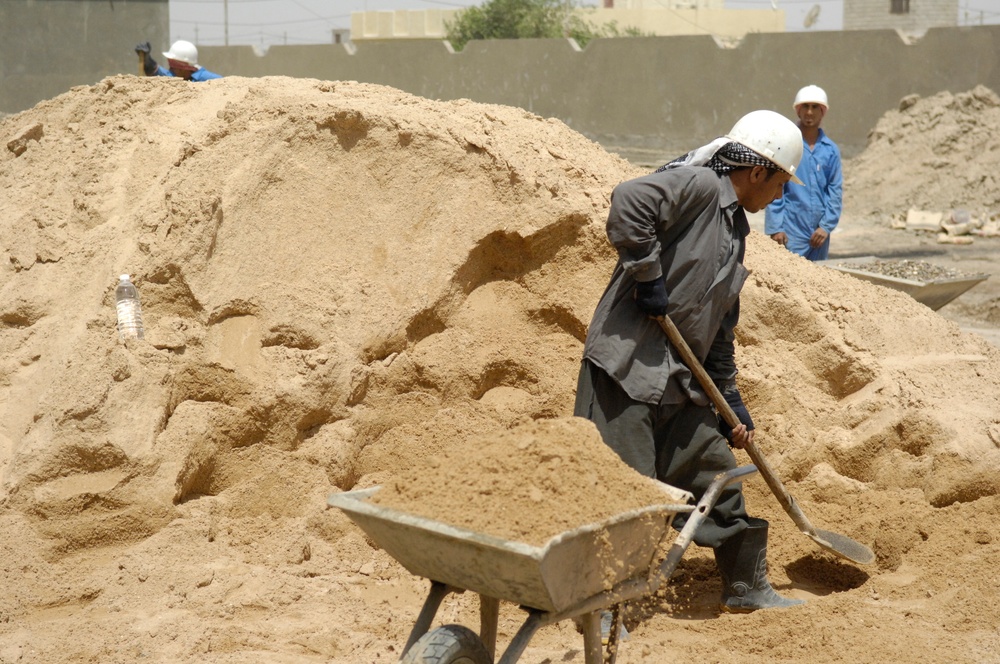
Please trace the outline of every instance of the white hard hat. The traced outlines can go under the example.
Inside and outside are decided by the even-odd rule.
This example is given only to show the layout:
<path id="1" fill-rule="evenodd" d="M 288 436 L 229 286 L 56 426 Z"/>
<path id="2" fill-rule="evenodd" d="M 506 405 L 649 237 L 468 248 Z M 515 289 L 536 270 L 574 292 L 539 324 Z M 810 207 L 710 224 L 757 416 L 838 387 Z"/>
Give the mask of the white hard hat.
<path id="1" fill-rule="evenodd" d="M 807 103 L 814 103 L 822 105 L 825 109 L 829 109 L 827 95 L 823 89 L 815 85 L 807 85 L 799 90 L 796 96 L 793 104 L 793 108 L 797 108 L 800 104 Z"/>
<path id="2" fill-rule="evenodd" d="M 803 155 L 803 141 L 801 131 L 792 121 L 778 113 L 768 110 L 758 110 L 743 116 L 725 137 L 730 140 L 745 146 L 771 162 L 778 168 L 791 176 L 791 181 L 800 184 L 804 184 L 795 174 Z"/>
<path id="3" fill-rule="evenodd" d="M 164 57 L 170 60 L 175 60 L 187 63 L 193 66 L 198 66 L 198 55 L 196 46 L 190 42 L 182 40 L 178 40 L 173 43 L 169 51 L 163 53 Z"/>

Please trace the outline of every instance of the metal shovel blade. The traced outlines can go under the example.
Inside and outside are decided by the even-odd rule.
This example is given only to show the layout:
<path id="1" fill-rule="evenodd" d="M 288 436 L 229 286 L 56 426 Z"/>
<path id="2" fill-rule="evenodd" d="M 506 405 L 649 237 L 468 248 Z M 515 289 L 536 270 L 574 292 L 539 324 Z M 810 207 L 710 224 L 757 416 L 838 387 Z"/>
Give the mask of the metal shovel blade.
<path id="1" fill-rule="evenodd" d="M 820 529 L 815 529 L 812 533 L 805 533 L 819 546 L 837 555 L 853 562 L 864 565 L 875 563 L 875 555 L 871 549 L 850 538 L 840 534 Z"/>
<path id="2" fill-rule="evenodd" d="M 802 533 L 806 535 L 823 548 L 841 557 L 860 564 L 868 565 L 875 561 L 875 555 L 868 547 L 846 536 L 829 531 L 815 528 L 800 507 L 795 499 L 785 488 L 768 461 L 759 450 L 754 442 L 746 444 L 744 449 L 779 503 Z M 729 412 L 723 414 L 734 429 L 739 421 L 719 394 L 719 401 L 716 405 L 720 412 L 724 409 Z M 718 391 L 712 383 L 712 388 Z"/>

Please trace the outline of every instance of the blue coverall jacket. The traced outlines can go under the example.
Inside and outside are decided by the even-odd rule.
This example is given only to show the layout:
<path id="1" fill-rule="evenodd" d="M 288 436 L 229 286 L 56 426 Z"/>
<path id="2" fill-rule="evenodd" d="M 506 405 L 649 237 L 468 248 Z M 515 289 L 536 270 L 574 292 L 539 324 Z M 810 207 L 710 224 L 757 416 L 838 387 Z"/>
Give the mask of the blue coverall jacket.
<path id="1" fill-rule="evenodd" d="M 191 81 L 197 82 L 220 78 L 222 78 L 221 75 L 211 72 L 204 68 L 200 67 L 192 74 Z M 174 75 L 170 70 L 162 66 L 158 66 L 155 75 L 173 77 Z"/>
<path id="2" fill-rule="evenodd" d="M 829 256 L 830 237 L 819 248 L 812 248 L 808 242 L 815 230 L 822 227 L 829 234 L 837 227 L 842 211 L 842 196 L 843 182 L 840 151 L 837 145 L 820 128 L 818 140 L 812 149 L 803 141 L 803 156 L 796 174 L 803 182 L 805 186 L 786 184 L 781 199 L 769 205 L 765 211 L 765 233 L 771 235 L 782 231 L 787 235 L 787 249 L 814 261 L 824 260 Z"/>

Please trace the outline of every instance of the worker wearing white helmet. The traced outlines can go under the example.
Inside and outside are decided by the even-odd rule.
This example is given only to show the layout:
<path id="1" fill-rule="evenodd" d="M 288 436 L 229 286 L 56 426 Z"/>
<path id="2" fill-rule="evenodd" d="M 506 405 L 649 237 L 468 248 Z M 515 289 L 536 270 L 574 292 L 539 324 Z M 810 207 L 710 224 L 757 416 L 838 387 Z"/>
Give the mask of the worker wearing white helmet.
<path id="1" fill-rule="evenodd" d="M 589 326 L 578 380 L 574 414 L 593 421 L 607 444 L 636 471 L 701 496 L 717 474 L 738 467 L 731 447 L 743 448 L 754 439 L 754 423 L 736 385 L 734 330 L 739 318 L 739 294 L 749 273 L 743 264 L 749 225 L 745 211 L 758 212 L 781 195 L 787 183 L 797 183 L 803 145 L 800 131 L 792 121 L 773 111 L 763 110 L 744 115 L 727 134 L 649 174 L 617 185 L 612 194 L 606 234 L 620 257 Z M 739 612 L 788 607 L 802 602 L 780 597 L 769 584 L 763 565 L 767 540 L 767 522 L 748 516 L 740 486 L 727 487 L 693 537 L 696 544 L 713 548 L 723 582 L 722 611 Z M 667 340 L 657 319 L 668 313 L 741 422 L 733 429 L 720 420 L 703 388 Z M 678 515 L 674 525 L 681 528 L 687 515 Z"/>
<path id="2" fill-rule="evenodd" d="M 139 57 L 141 72 L 147 76 L 173 76 L 192 81 L 205 81 L 222 77 L 205 69 L 198 64 L 198 54 L 196 46 L 192 43 L 184 40 L 178 40 L 172 44 L 170 50 L 163 53 L 169 65 L 165 68 L 157 64 L 150 55 L 151 47 L 149 42 L 140 43 L 135 47 L 135 51 Z"/>
<path id="3" fill-rule="evenodd" d="M 792 105 L 798 117 L 803 144 L 803 157 L 799 173 L 806 186 L 795 188 L 786 188 L 783 198 L 767 207 L 765 214 L 765 232 L 776 241 L 795 253 L 815 261 L 827 259 L 830 251 L 830 235 L 837 226 L 841 215 L 843 180 L 839 147 L 822 131 L 821 124 L 829 107 L 826 91 L 815 85 L 807 85 L 799 90 Z"/>

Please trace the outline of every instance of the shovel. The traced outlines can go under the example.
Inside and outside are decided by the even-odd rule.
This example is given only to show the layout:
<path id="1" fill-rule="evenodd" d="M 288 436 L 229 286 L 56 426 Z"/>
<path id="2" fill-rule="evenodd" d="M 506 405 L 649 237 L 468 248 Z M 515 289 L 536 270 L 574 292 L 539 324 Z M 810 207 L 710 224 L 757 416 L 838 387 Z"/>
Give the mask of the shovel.
<path id="1" fill-rule="evenodd" d="M 867 565 L 875 562 L 875 556 L 871 549 L 843 535 L 815 528 L 801 510 L 793 497 L 787 492 L 774 471 L 754 443 L 750 442 L 743 448 L 746 452 L 783 508 L 801 532 L 809 537 L 821 547 L 839 556 L 857 563 Z M 668 337 L 670 341 L 680 353 L 684 362 L 697 378 L 702 387 L 709 395 L 716 408 L 731 428 L 736 429 L 740 422 L 700 362 L 694 355 L 676 327 L 667 315 L 656 319 Z"/>

